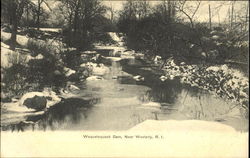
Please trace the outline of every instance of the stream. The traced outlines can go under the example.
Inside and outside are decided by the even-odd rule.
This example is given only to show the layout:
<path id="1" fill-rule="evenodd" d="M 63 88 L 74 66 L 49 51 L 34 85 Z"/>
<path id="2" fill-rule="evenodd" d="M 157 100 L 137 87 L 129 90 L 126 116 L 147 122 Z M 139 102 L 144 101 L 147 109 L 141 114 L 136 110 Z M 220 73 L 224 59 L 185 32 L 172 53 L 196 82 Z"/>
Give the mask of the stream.
<path id="1" fill-rule="evenodd" d="M 215 121 L 232 126 L 237 130 L 244 131 L 248 131 L 248 120 L 242 117 L 239 109 L 235 108 L 229 109 L 235 105 L 231 102 L 215 96 L 199 89 L 182 84 L 176 77 L 174 80 L 167 80 L 163 82 L 159 79 L 161 72 L 157 72 L 150 64 L 144 62 L 141 59 L 129 58 L 118 60 L 112 60 L 118 57 L 110 57 L 112 62 L 109 66 L 109 72 L 103 75 L 104 80 L 96 80 L 84 81 L 74 84 L 81 89 L 71 92 L 68 97 L 50 108 L 43 114 L 25 117 L 26 122 L 23 122 L 2 126 L 2 130 L 22 130 L 89 130 L 127 130 L 144 121 L 149 119 L 154 120 L 189 120 L 193 119 L 200 120 Z M 2 119 L 14 113 L 2 112 Z M 136 78 L 139 75 L 145 79 Z M 120 42 L 120 46 L 113 47 L 123 47 Z"/>

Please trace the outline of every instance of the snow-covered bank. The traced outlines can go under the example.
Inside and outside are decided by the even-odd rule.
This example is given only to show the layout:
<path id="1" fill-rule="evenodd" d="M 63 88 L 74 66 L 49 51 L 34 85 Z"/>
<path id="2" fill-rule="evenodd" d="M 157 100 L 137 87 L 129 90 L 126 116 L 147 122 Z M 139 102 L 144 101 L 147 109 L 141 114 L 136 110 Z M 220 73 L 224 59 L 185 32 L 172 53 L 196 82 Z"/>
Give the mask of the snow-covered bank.
<path id="1" fill-rule="evenodd" d="M 38 54 L 38 55 L 34 57 L 26 53 L 25 55 L 23 52 L 24 51 L 30 52 L 29 51 L 29 50 L 22 49 L 18 49 L 15 51 L 10 50 L 9 46 L 1 42 L 1 67 L 6 68 L 11 67 L 14 63 L 15 62 L 24 62 L 21 64 L 27 64 L 30 60 L 35 59 L 42 59 L 45 57 L 41 54 Z"/>
<path id="2" fill-rule="evenodd" d="M 45 111 L 52 106 L 60 102 L 61 100 L 53 91 L 46 89 L 42 92 L 29 92 L 23 95 L 18 101 L 6 103 L 1 103 L 2 116 L 1 117 L 1 123 L 2 125 L 9 124 L 20 123 L 18 122 L 24 121 L 26 120 L 28 116 L 33 116 L 40 115 L 44 114 Z M 24 105 L 27 100 L 30 99 L 32 100 L 35 97 L 42 97 L 46 98 L 45 107 L 45 108 L 46 109 L 37 111 L 36 109 Z M 39 106 L 37 105 L 33 105 L 34 103 L 39 104 L 39 102 L 30 102 L 30 104 L 34 106 Z"/>
<path id="3" fill-rule="evenodd" d="M 167 79 L 174 79 L 175 77 L 179 77 L 181 82 L 200 89 L 206 90 L 214 94 L 219 96 L 233 101 L 248 109 L 248 103 L 249 97 L 248 93 L 249 89 L 248 77 L 244 76 L 243 73 L 236 69 L 230 68 L 226 65 L 218 65 L 207 67 L 195 65 L 187 65 L 184 63 L 177 65 L 173 59 L 169 59 L 169 61 L 164 65 L 165 75 L 160 78 L 163 81 Z"/>
<path id="4" fill-rule="evenodd" d="M 222 132 L 236 132 L 234 128 L 231 127 L 217 122 L 213 122 L 197 120 L 186 120 L 182 121 L 170 120 L 147 120 L 137 125 L 130 129 L 132 131 L 175 131 L 184 131 L 205 132 L 217 132 L 215 131 Z"/>
<path id="5" fill-rule="evenodd" d="M 22 46 L 27 46 L 27 45 L 29 38 L 26 36 L 21 35 L 17 35 L 16 39 L 17 43 L 21 45 Z M 9 33 L 1 31 L 1 40 L 5 42 L 6 41 L 10 39 L 11 37 L 11 33 Z"/>

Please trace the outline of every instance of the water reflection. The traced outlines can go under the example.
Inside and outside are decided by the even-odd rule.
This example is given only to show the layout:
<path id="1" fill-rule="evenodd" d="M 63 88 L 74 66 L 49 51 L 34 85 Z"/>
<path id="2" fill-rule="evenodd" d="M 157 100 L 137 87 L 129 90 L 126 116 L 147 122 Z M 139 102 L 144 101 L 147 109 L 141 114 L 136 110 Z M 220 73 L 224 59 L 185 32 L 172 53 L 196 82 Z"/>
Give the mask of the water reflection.
<path id="1" fill-rule="evenodd" d="M 63 129 L 64 124 L 77 124 L 82 119 L 86 119 L 88 116 L 88 110 L 92 108 L 93 104 L 95 104 L 100 101 L 99 100 L 98 98 L 94 98 L 90 100 L 85 100 L 78 98 L 68 98 L 53 106 L 47 111 L 43 115 L 31 116 L 28 117 L 25 122 L 21 122 L 17 124 L 9 125 L 1 128 L 4 130 L 19 131 L 23 131 L 27 129 L 38 130 L 48 130 Z"/>
<path id="2" fill-rule="evenodd" d="M 230 109 L 234 104 L 193 87 L 181 84 L 178 79 L 170 80 L 163 82 L 159 80 L 161 74 L 150 68 L 146 65 L 140 65 L 140 62 L 130 62 L 131 59 L 119 62 L 112 62 L 109 73 L 104 75 L 104 80 L 97 81 L 83 82 L 76 84 L 81 90 L 76 94 L 77 98 L 68 98 L 50 108 L 45 114 L 36 116 L 29 116 L 26 121 L 18 124 L 2 127 L 3 130 L 22 131 L 27 129 L 40 130 L 59 130 L 57 129 L 69 130 L 126 130 L 148 119 L 164 120 L 173 119 L 199 119 L 216 121 L 216 119 L 232 126 L 240 129 L 245 125 L 244 121 L 235 119 L 235 116 L 239 117 L 239 111 L 234 109 Z M 140 75 L 144 77 L 145 81 L 137 81 L 132 78 L 136 75 Z M 157 103 L 161 107 L 156 107 Z"/>

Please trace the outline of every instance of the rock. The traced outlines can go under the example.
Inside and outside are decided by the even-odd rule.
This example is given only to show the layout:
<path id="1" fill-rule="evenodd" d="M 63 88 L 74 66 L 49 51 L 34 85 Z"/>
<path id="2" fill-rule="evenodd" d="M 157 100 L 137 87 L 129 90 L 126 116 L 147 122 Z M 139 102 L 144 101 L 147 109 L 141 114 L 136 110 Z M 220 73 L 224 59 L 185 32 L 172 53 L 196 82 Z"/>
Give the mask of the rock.
<path id="1" fill-rule="evenodd" d="M 99 76 L 91 76 L 87 78 L 86 81 L 93 81 L 104 80 L 104 78 Z"/>
<path id="2" fill-rule="evenodd" d="M 213 35 L 211 38 L 211 39 L 216 40 L 220 39 L 220 36 L 216 35 Z"/>
<path id="3" fill-rule="evenodd" d="M 39 54 L 35 57 L 33 58 L 37 59 L 43 59 L 45 57 L 41 54 Z"/>
<path id="4" fill-rule="evenodd" d="M 1 92 L 1 102 L 10 102 L 12 100 L 3 92 Z"/>
<path id="5" fill-rule="evenodd" d="M 71 75 L 76 73 L 76 71 L 66 67 L 64 67 L 64 68 L 65 73 L 66 71 L 65 76 L 68 77 Z"/>
<path id="6" fill-rule="evenodd" d="M 23 95 L 19 101 L 19 106 L 27 106 L 25 107 L 33 109 L 37 110 L 41 110 L 47 107 L 48 108 L 61 101 L 61 99 L 57 96 L 55 92 L 48 88 L 44 88 L 44 91 L 42 92 L 29 92 Z"/>
<path id="7" fill-rule="evenodd" d="M 143 77 L 139 75 L 135 76 L 132 78 L 137 81 L 144 81 L 144 77 Z"/>
<path id="8" fill-rule="evenodd" d="M 218 34 L 218 31 L 214 30 L 210 32 L 211 35 L 215 35 Z"/>
<path id="9" fill-rule="evenodd" d="M 61 72 L 59 70 L 55 70 L 54 73 L 56 75 L 61 75 Z"/>
<path id="10" fill-rule="evenodd" d="M 47 100 L 44 96 L 38 96 L 36 95 L 31 98 L 28 98 L 24 100 L 23 105 L 27 107 L 28 108 L 34 109 L 38 111 L 41 110 L 42 110 L 46 108 Z"/>
<path id="11" fill-rule="evenodd" d="M 207 56 L 205 52 L 202 52 L 201 55 L 202 57 L 206 58 Z"/>
<path id="12" fill-rule="evenodd" d="M 161 56 L 155 56 L 154 61 L 155 64 L 159 64 L 161 62 L 162 58 Z"/>
<path id="13" fill-rule="evenodd" d="M 121 57 L 122 52 L 119 50 L 114 50 L 110 52 L 109 55 L 109 56 L 114 57 Z"/>
<path id="14" fill-rule="evenodd" d="M 145 55 L 142 53 L 135 53 L 135 59 L 143 59 Z"/>
<path id="15" fill-rule="evenodd" d="M 90 61 L 93 61 L 97 63 L 100 63 L 103 58 L 100 54 L 96 54 L 93 58 L 92 57 Z"/>
<path id="16" fill-rule="evenodd" d="M 100 66 L 93 67 L 93 72 L 92 70 L 93 75 L 100 75 L 101 76 L 107 74 L 105 73 L 109 73 L 109 68 L 105 66 L 102 64 L 98 65 Z"/>
<path id="17" fill-rule="evenodd" d="M 83 52 L 82 53 L 82 54 L 86 54 L 90 55 L 91 53 L 91 55 L 96 54 L 98 53 L 95 51 L 85 51 Z"/>
<path id="18" fill-rule="evenodd" d="M 70 90 L 74 90 L 72 91 L 76 90 L 80 90 L 81 89 L 74 85 L 69 85 L 68 88 Z"/>
<path id="19" fill-rule="evenodd" d="M 160 80 L 164 82 L 164 81 L 168 79 L 166 76 L 162 76 L 161 75 Z"/>
<path id="20" fill-rule="evenodd" d="M 185 65 L 186 63 L 185 62 L 181 62 L 180 65 Z"/>

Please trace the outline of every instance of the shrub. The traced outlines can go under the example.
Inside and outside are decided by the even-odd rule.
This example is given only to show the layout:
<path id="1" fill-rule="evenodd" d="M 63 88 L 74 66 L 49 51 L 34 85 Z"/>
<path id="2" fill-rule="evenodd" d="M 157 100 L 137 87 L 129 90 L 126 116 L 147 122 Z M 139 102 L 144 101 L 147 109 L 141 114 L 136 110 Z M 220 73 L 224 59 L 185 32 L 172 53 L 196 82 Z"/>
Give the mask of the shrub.
<path id="1" fill-rule="evenodd" d="M 4 69 L 3 73 L 3 77 L 2 81 L 5 85 L 2 90 L 2 91 L 10 96 L 22 95 L 24 93 L 28 90 L 29 86 L 29 85 L 26 81 L 27 71 L 27 67 L 23 65 L 15 63 L 11 67 Z"/>
<path id="2" fill-rule="evenodd" d="M 65 77 L 63 73 L 63 68 L 57 65 L 56 64 L 55 60 L 51 58 L 50 59 L 46 58 L 44 59 L 36 59 L 30 60 L 28 64 L 29 66 L 28 73 L 31 74 L 27 76 L 27 81 L 30 83 L 37 83 L 40 85 L 40 89 L 41 88 L 45 86 L 54 87 L 52 86 L 56 87 L 56 88 L 64 85 Z"/>
<path id="3" fill-rule="evenodd" d="M 174 77 L 179 77 L 181 82 L 200 89 L 208 91 L 223 98 L 228 99 L 235 102 L 235 103 L 248 111 L 249 107 L 248 101 L 249 97 L 249 87 L 248 78 L 243 75 L 243 73 L 235 69 L 230 68 L 226 65 L 221 65 L 211 66 L 207 67 L 199 65 L 179 65 L 175 64 L 174 60 L 170 60 L 166 63 L 165 67 L 165 73 L 166 78 L 171 79 L 176 78 Z"/>

